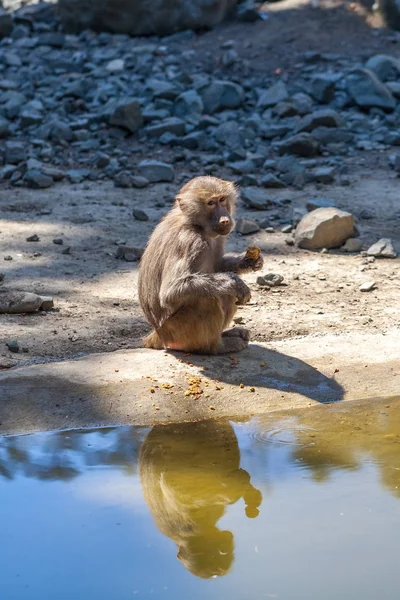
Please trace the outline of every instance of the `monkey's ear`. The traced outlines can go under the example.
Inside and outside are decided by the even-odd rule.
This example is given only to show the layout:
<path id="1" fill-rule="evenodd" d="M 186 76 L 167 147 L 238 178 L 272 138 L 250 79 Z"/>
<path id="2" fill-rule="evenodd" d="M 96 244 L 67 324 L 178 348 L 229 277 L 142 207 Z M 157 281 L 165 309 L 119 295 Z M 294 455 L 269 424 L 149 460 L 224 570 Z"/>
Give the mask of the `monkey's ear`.
<path id="1" fill-rule="evenodd" d="M 182 206 L 183 198 L 180 196 L 176 196 L 175 201 L 176 201 L 176 205 L 182 210 Z"/>

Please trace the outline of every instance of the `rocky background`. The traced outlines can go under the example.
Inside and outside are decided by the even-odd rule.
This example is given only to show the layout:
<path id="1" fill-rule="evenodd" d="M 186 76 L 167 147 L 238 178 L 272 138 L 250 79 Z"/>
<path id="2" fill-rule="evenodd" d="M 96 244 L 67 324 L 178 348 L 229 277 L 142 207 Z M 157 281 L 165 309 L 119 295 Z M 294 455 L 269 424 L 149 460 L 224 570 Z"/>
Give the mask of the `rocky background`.
<path id="1" fill-rule="evenodd" d="M 400 221 L 400 204 L 393 200 L 400 173 L 400 33 L 368 26 L 362 8 L 332 3 L 314 11 L 307 4 L 293 11 L 264 6 L 261 12 L 249 4 L 239 5 L 235 17 L 210 31 L 185 30 L 165 37 L 131 37 L 126 34 L 92 31 L 65 33 L 57 5 L 41 3 L 0 15 L 0 216 L 4 219 L 2 256 L 6 263 L 3 289 L 59 296 L 57 307 L 73 295 L 70 284 L 44 284 L 38 261 L 50 260 L 74 280 L 99 276 L 101 260 L 109 273 L 124 261 L 135 269 L 148 234 L 170 205 L 179 186 L 195 175 L 207 173 L 236 180 L 241 187 L 237 232 L 232 244 L 240 250 L 253 240 L 269 253 L 293 253 L 342 247 L 341 252 L 356 253 L 365 269 L 371 269 L 375 257 L 394 259 L 399 250 L 396 238 Z M 136 346 L 147 326 L 140 320 L 133 282 L 130 308 L 138 319 L 133 327 L 128 315 L 120 331 L 128 329 Z M 255 295 L 281 286 L 284 268 L 254 279 Z M 108 342 L 108 334 L 96 338 L 96 323 L 82 348 L 90 351 Z M 356 187 L 375 172 L 374 193 L 383 193 L 375 199 Z M 373 291 L 378 287 L 375 275 L 356 282 L 356 291 Z M 37 260 L 32 277 L 17 272 L 18 250 L 28 266 Z M 267 325 L 254 328 L 261 340 L 275 336 L 274 329 Z M 15 315 L 7 320 L 20 338 L 23 327 Z M 390 266 L 384 280 L 393 280 L 393 295 L 398 288 Z M 311 331 L 308 325 L 291 328 L 292 334 Z M 72 233 L 72 225 L 84 225 L 86 233 Z M 112 348 L 128 343 L 113 335 Z M 77 318 L 87 319 L 89 314 L 77 306 Z M 67 339 L 77 341 L 82 335 L 77 328 Z M 87 231 L 97 223 L 97 242 Z M 395 310 L 390 310 L 390 323 L 400 322 Z M 65 263 L 72 254 L 75 266 L 72 270 Z M 56 344 L 50 354 L 63 353 Z M 5 332 L 5 342 L 16 342 Z M 289 333 L 282 324 L 279 335 Z M 69 243 L 64 224 L 69 224 Z M 116 311 L 114 299 L 109 312 Z"/>

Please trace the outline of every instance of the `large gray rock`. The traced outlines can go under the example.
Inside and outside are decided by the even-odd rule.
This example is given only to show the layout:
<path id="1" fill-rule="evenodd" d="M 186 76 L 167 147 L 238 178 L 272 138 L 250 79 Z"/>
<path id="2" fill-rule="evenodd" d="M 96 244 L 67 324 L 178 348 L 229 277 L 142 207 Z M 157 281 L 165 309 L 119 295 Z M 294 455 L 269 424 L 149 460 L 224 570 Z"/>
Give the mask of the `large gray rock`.
<path id="1" fill-rule="evenodd" d="M 370 256 L 388 258 L 396 258 L 397 254 L 393 246 L 391 239 L 386 238 L 382 238 L 377 242 L 370 247 L 367 251 L 367 255 Z"/>
<path id="2" fill-rule="evenodd" d="M 319 208 L 309 213 L 302 218 L 296 229 L 295 236 L 295 242 L 300 248 L 311 249 L 331 248 L 340 247 L 346 240 L 354 235 L 354 218 L 350 213 L 342 211 L 333 207 Z"/>
<path id="3" fill-rule="evenodd" d="M 299 133 L 295 135 L 280 143 L 279 148 L 280 154 L 291 154 L 302 157 L 311 157 L 318 153 L 319 145 L 317 141 L 308 133 Z"/>
<path id="4" fill-rule="evenodd" d="M 136 132 L 143 124 L 143 119 L 139 102 L 135 101 L 130 102 L 122 102 L 116 106 L 114 111 L 110 116 L 110 124 L 129 130 L 132 133 Z"/>
<path id="5" fill-rule="evenodd" d="M 194 90 L 189 90 L 182 93 L 176 100 L 173 107 L 174 115 L 183 119 L 196 123 L 199 121 L 204 108 L 202 100 L 198 93 Z"/>
<path id="6" fill-rule="evenodd" d="M 76 32 L 86 29 L 93 29 L 97 31 L 108 31 L 116 33 L 126 33 L 132 35 L 166 35 L 182 30 L 191 29 L 195 30 L 214 26 L 223 20 L 236 6 L 236 0 L 155 0 L 150 4 L 144 0 L 58 0 L 59 12 L 64 28 L 69 32 Z"/>
<path id="7" fill-rule="evenodd" d="M 259 232 L 260 228 L 257 222 L 251 219 L 250 219 L 243 217 L 244 218 L 239 218 L 236 223 L 236 231 L 241 234 L 244 235 L 250 235 L 248 234 Z"/>
<path id="8" fill-rule="evenodd" d="M 244 187 L 241 191 L 241 195 L 245 204 L 250 208 L 257 210 L 264 210 L 273 204 L 270 198 L 264 190 L 260 188 L 254 187 Z"/>
<path id="9" fill-rule="evenodd" d="M 49 297 L 43 297 L 33 293 L 28 292 L 8 291 L 0 291 L 0 314 L 18 314 L 34 312 L 39 309 L 46 310 L 53 308 L 53 300 Z"/>
<path id="10" fill-rule="evenodd" d="M 260 97 L 258 102 L 258 106 L 262 108 L 266 108 L 274 106 L 280 102 L 287 100 L 289 96 L 287 89 L 283 81 L 278 81 L 262 93 Z"/>
<path id="11" fill-rule="evenodd" d="M 359 107 L 367 109 L 374 108 L 380 108 L 389 112 L 394 110 L 396 103 L 395 99 L 390 91 L 376 76 L 373 72 L 366 69 L 356 69 L 347 77 L 347 88 L 348 92 L 354 101 Z"/>
<path id="12" fill-rule="evenodd" d="M 242 103 L 244 99 L 244 91 L 239 85 L 229 81 L 215 80 L 209 85 L 201 90 L 205 113 L 211 114 L 219 110 L 238 108 Z"/>
<path id="13" fill-rule="evenodd" d="M 314 112 L 303 117 L 300 122 L 297 129 L 298 132 L 310 132 L 314 130 L 319 127 L 325 127 L 332 128 L 339 127 L 344 123 L 340 116 L 335 110 L 327 108 L 328 109 L 321 109 Z"/>
<path id="14" fill-rule="evenodd" d="M 381 81 L 394 80 L 400 77 L 400 60 L 388 55 L 375 55 L 368 60 L 366 64 L 366 68 L 373 72 Z"/>
<path id="15" fill-rule="evenodd" d="M 138 171 L 141 176 L 146 178 L 149 182 L 153 183 L 162 182 L 171 182 L 174 178 L 174 171 L 173 167 L 169 164 L 160 161 L 152 160 L 143 160 L 138 166 Z"/>

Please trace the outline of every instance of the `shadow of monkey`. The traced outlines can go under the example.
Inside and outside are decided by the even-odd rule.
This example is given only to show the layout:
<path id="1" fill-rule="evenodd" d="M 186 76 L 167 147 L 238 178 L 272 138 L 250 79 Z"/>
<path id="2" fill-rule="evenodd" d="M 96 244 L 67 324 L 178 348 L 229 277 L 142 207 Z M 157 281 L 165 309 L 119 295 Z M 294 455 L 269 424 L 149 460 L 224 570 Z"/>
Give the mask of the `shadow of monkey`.
<path id="1" fill-rule="evenodd" d="M 174 541 L 178 548 L 177 557 L 189 572 L 201 578 L 208 578 L 225 575 L 230 571 L 234 558 L 234 538 L 232 533 L 218 528 L 217 523 L 225 513 L 226 507 L 243 498 L 247 517 L 254 518 L 258 516 L 262 497 L 261 492 L 252 486 L 249 473 L 240 468 L 240 452 L 235 432 L 229 422 L 204 421 L 195 423 L 183 423 L 155 427 L 148 435 L 141 448 L 139 460 L 140 477 L 144 497 L 159 531 Z"/>

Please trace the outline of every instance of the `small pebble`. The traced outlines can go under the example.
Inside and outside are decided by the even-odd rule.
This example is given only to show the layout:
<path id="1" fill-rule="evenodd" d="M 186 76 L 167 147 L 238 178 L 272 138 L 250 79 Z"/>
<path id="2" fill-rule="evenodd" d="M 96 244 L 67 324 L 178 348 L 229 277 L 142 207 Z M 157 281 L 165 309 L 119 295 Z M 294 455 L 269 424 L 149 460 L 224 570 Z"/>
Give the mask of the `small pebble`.
<path id="1" fill-rule="evenodd" d="M 149 220 L 149 217 L 145 211 L 138 209 L 133 209 L 132 213 L 134 218 L 139 221 L 143 221 L 144 222 Z"/>
<path id="2" fill-rule="evenodd" d="M 359 288 L 360 291 L 363 292 L 369 292 L 376 288 L 376 283 L 373 281 L 369 281 L 371 282 L 366 282 L 362 284 Z"/>
<path id="3" fill-rule="evenodd" d="M 13 341 L 7 342 L 6 344 L 9 350 L 13 353 L 18 353 L 20 349 L 19 346 L 18 342 L 15 340 Z"/>

